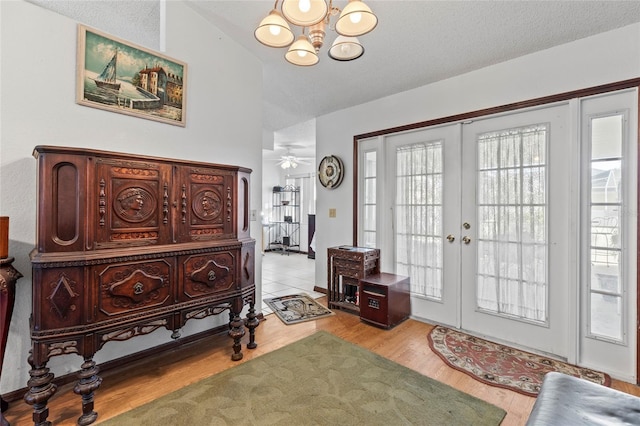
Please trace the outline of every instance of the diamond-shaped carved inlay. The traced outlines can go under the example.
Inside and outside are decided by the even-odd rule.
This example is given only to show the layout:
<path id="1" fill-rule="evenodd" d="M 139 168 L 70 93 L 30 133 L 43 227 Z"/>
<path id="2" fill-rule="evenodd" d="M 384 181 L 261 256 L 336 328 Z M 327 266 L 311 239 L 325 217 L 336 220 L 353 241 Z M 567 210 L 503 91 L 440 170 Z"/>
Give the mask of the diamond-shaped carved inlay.
<path id="1" fill-rule="evenodd" d="M 50 283 L 53 290 L 48 298 L 51 303 L 51 308 L 64 320 L 67 316 L 68 312 L 76 309 L 76 305 L 72 302 L 80 295 L 75 292 L 76 282 L 72 280 L 64 274 L 61 274 L 57 282 Z"/>

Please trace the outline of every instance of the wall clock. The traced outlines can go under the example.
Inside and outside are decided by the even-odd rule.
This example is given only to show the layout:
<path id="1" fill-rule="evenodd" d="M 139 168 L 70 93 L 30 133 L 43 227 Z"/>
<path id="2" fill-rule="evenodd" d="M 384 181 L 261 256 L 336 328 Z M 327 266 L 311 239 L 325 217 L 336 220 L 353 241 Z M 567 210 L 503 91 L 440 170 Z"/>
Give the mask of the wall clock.
<path id="1" fill-rule="evenodd" d="M 320 183 L 325 187 L 330 189 L 338 187 L 342 181 L 344 174 L 344 169 L 342 161 L 336 156 L 331 155 L 329 156 L 325 156 L 321 161 L 318 170 L 318 175 Z"/>

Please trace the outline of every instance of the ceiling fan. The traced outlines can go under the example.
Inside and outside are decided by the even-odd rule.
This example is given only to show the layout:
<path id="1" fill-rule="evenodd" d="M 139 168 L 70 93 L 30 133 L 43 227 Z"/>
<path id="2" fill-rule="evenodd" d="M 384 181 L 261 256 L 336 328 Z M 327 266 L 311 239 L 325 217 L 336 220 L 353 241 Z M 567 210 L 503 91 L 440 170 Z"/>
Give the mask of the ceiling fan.
<path id="1" fill-rule="evenodd" d="M 294 156 L 288 147 L 285 154 L 281 156 L 277 164 L 283 169 L 296 168 L 299 164 L 308 165 L 312 163 L 308 160 L 313 160 L 310 158 Z"/>

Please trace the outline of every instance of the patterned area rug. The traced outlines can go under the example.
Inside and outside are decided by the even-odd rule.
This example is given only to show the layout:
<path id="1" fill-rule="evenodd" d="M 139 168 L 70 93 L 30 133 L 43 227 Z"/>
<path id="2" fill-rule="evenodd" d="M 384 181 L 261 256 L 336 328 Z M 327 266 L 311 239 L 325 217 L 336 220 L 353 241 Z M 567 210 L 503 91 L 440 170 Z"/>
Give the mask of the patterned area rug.
<path id="1" fill-rule="evenodd" d="M 312 298 L 306 294 L 296 294 L 279 297 L 263 299 L 280 319 L 287 325 L 313 320 L 332 315 L 335 315 L 331 310 L 321 305 Z"/>
<path id="2" fill-rule="evenodd" d="M 491 342 L 444 327 L 438 326 L 433 329 L 429 335 L 429 344 L 433 351 L 446 363 L 452 367 L 467 374 L 484 383 L 509 389 L 530 396 L 537 396 L 545 374 L 554 371 L 581 378 L 610 387 L 611 379 L 607 374 L 592 370 L 575 366 L 562 362 Z"/>
<path id="3" fill-rule="evenodd" d="M 239 363 L 226 370 L 105 421 L 99 422 L 101 426 L 168 426 L 313 425 L 360 425 L 373 426 L 406 425 L 439 426 L 498 426 L 506 415 L 504 410 L 470 395 L 464 393 L 326 332 L 320 331 L 312 335 L 276 350 Z M 131 402 L 123 398 L 122 405 L 124 410 Z"/>

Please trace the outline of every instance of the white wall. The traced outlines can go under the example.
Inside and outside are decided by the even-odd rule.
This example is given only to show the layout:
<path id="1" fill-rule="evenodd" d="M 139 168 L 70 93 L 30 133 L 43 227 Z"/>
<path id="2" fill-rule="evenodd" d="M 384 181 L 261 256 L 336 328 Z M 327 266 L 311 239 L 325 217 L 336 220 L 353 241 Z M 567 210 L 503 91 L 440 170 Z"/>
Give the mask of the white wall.
<path id="1" fill-rule="evenodd" d="M 326 288 L 327 278 L 326 260 L 326 248 L 343 244 L 352 244 L 353 186 L 352 166 L 353 162 L 353 136 L 389 128 L 555 94 L 640 77 L 640 23 L 570 43 L 409 91 L 322 116 L 317 118 L 317 143 L 316 158 L 332 155 L 338 155 L 345 163 L 346 175 L 340 187 L 330 190 L 318 186 L 316 221 L 317 227 L 316 284 Z M 329 208 L 337 208 L 337 218 L 329 218 Z"/>
<path id="2" fill-rule="evenodd" d="M 246 51 L 180 1 L 167 1 L 166 55 L 188 63 L 186 123 L 185 128 L 114 113 L 75 104 L 76 21 L 21 0 L 0 2 L 1 75 L 0 82 L 0 215 L 10 216 L 10 256 L 15 257 L 14 266 L 25 276 L 18 281 L 16 302 L 0 384 L 0 394 L 26 387 L 29 367 L 26 360 L 30 349 L 29 316 L 31 312 L 31 270 L 29 255 L 35 243 L 35 191 L 36 163 L 31 154 L 35 145 L 64 145 L 245 166 L 253 169 L 251 189 L 252 208 L 260 211 L 262 192 L 262 80 L 261 63 Z M 170 331 L 162 330 L 121 343 L 109 343 L 94 357 L 98 363 L 170 341 Z M 48 365 L 57 376 L 78 370 L 82 361 L 78 355 L 54 357 Z M 221 324 L 229 318 L 222 315 L 188 323 L 183 331 L 183 336 Z M 250 227 L 259 252 L 261 233 L 259 220 Z M 261 255 L 256 257 L 256 278 L 259 295 L 261 278 Z"/>

